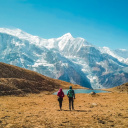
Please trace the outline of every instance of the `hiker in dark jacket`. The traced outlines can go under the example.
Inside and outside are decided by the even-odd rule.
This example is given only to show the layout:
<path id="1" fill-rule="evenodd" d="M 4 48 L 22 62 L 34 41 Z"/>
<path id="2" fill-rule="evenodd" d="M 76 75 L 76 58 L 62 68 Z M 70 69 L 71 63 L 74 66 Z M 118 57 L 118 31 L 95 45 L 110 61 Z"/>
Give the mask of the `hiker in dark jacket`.
<path id="1" fill-rule="evenodd" d="M 72 110 L 74 110 L 74 105 L 75 93 L 73 89 L 72 90 L 72 86 L 70 86 L 68 91 L 67 94 L 67 95 L 69 99 L 69 108 L 71 111 L 71 103 L 72 105 Z M 74 99 L 73 100 L 73 98 L 74 98 Z"/>
<path id="2" fill-rule="evenodd" d="M 60 88 L 57 94 L 59 103 L 60 110 L 63 110 L 61 109 L 62 107 L 62 103 L 64 95 L 64 91 L 63 93 L 62 88 Z"/>

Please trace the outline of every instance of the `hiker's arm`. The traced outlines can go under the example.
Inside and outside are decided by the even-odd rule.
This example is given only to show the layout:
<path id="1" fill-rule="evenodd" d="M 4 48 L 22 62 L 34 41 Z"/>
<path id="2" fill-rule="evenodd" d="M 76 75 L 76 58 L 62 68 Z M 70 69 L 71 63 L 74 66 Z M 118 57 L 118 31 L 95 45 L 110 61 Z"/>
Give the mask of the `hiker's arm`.
<path id="1" fill-rule="evenodd" d="M 69 92 L 69 90 L 67 93 L 67 97 Z"/>
<path id="2" fill-rule="evenodd" d="M 74 100 L 75 98 L 75 90 L 74 92 Z"/>
<path id="3" fill-rule="evenodd" d="M 63 91 L 62 96 L 63 98 L 65 96 Z"/>

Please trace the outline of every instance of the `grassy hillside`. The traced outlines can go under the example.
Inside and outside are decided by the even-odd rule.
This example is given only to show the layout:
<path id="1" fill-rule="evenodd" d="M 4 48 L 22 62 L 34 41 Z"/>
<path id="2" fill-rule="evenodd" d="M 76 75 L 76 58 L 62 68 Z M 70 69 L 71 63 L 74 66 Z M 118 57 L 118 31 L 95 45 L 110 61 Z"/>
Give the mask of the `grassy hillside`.
<path id="1" fill-rule="evenodd" d="M 7 64 L 0 62 L 0 95 L 16 95 L 30 93 L 38 93 L 42 91 L 52 91 L 59 88 L 60 87 L 65 88 L 70 86 L 70 85 L 74 86 L 75 85 L 62 81 L 53 79 L 40 74 L 39 73 L 15 66 Z M 74 87 L 79 87 L 78 85 Z"/>
<path id="2" fill-rule="evenodd" d="M 122 93 L 128 93 L 128 83 L 125 83 L 121 85 L 113 88 L 107 89 L 110 91 L 114 91 Z"/>

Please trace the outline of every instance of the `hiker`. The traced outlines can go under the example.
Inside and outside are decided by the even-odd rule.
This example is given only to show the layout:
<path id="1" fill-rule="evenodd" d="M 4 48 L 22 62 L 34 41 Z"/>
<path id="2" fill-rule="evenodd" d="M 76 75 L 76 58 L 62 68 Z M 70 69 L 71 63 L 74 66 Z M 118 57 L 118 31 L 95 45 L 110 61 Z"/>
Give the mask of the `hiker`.
<path id="1" fill-rule="evenodd" d="M 74 110 L 74 105 L 75 93 L 73 89 L 72 90 L 72 86 L 70 86 L 68 91 L 67 94 L 67 95 L 69 99 L 69 108 L 71 111 L 71 103 L 72 105 L 72 110 Z M 73 100 L 73 98 L 74 98 L 74 99 Z"/>
<path id="2" fill-rule="evenodd" d="M 62 103 L 64 95 L 64 91 L 63 93 L 62 88 L 60 88 L 57 94 L 59 103 L 60 110 L 63 110 L 61 109 L 62 107 Z"/>

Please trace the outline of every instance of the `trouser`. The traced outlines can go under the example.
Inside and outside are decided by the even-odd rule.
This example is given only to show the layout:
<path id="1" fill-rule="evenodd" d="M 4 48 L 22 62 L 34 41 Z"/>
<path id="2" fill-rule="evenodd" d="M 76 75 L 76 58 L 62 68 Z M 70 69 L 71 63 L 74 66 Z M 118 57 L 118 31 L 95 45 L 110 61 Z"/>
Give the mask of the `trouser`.
<path id="1" fill-rule="evenodd" d="M 61 110 L 63 98 L 59 98 L 59 106 Z"/>
<path id="2" fill-rule="evenodd" d="M 74 108 L 74 102 L 73 97 L 69 97 L 69 108 L 71 111 L 71 105 L 73 110 Z"/>

